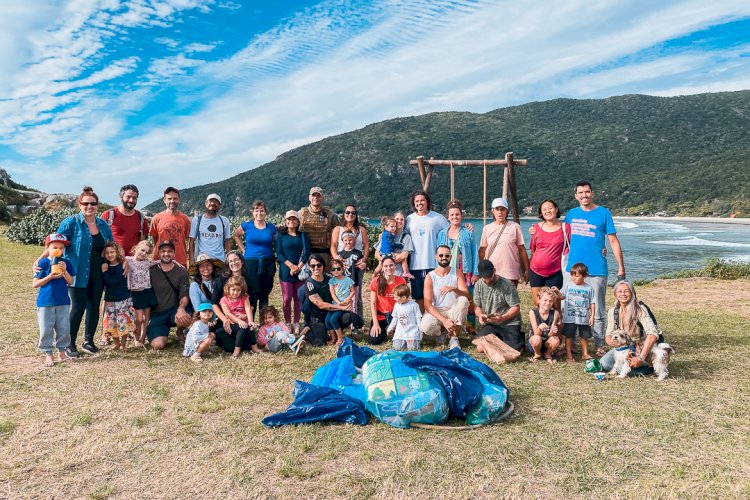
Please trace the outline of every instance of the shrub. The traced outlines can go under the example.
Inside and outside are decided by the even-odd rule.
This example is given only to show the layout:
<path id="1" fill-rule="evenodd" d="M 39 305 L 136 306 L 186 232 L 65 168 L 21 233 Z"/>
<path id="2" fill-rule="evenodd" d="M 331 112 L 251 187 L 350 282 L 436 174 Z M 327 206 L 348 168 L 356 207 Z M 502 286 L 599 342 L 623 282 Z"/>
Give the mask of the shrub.
<path id="1" fill-rule="evenodd" d="M 65 208 L 60 210 L 50 211 L 42 209 L 37 209 L 22 219 L 10 225 L 6 234 L 9 240 L 20 243 L 42 245 L 46 236 L 51 233 L 56 231 L 60 223 L 64 218 L 78 213 L 78 210 L 73 208 Z"/>
<path id="2" fill-rule="evenodd" d="M 710 258 L 706 260 L 705 265 L 698 269 L 686 270 L 669 275 L 659 277 L 664 279 L 675 278 L 682 278 L 701 277 L 728 280 L 745 279 L 750 278 L 750 262 L 733 261 L 729 261 L 717 258 Z"/>

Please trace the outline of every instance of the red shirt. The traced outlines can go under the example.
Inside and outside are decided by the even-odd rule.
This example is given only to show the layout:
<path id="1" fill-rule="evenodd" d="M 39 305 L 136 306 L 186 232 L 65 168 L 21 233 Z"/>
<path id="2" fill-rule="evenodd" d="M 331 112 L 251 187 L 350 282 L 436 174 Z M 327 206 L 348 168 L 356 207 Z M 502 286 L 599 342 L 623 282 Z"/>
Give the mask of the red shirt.
<path id="1" fill-rule="evenodd" d="M 101 218 L 109 223 L 111 210 L 114 216 L 110 226 L 112 231 L 114 240 L 123 248 L 125 255 L 131 255 L 132 248 L 140 241 L 148 236 L 149 230 L 149 226 L 147 220 L 136 212 L 130 215 L 123 214 L 118 207 L 106 211 L 102 214 Z M 142 226 L 139 222 L 143 220 Z"/>
<path id="2" fill-rule="evenodd" d="M 533 254 L 530 263 L 530 267 L 533 272 L 543 277 L 548 277 L 556 273 L 561 270 L 561 257 L 564 247 L 562 226 L 559 230 L 552 232 L 544 232 L 538 224 L 535 233 L 532 237 L 530 247 Z M 569 245 L 571 234 L 571 229 L 569 224 L 563 222 Z"/>
<path id="3" fill-rule="evenodd" d="M 169 240 L 173 241 L 175 245 L 175 261 L 179 263 L 183 266 L 187 266 L 187 257 L 186 244 L 188 240 L 190 231 L 191 221 L 182 211 L 172 215 L 165 211 L 157 214 L 153 217 L 151 225 L 150 235 L 154 237 L 155 245 L 153 259 L 158 260 L 158 247 L 161 242 Z"/>
<path id="4" fill-rule="evenodd" d="M 378 321 L 385 321 L 385 315 L 379 313 L 388 313 L 392 312 L 396 302 L 392 291 L 400 284 L 407 284 L 404 278 L 400 276 L 394 276 L 394 283 L 386 285 L 385 293 L 382 295 L 378 294 L 378 279 L 376 278 L 372 279 L 370 286 L 370 290 L 376 297 L 376 303 L 377 317 Z"/>

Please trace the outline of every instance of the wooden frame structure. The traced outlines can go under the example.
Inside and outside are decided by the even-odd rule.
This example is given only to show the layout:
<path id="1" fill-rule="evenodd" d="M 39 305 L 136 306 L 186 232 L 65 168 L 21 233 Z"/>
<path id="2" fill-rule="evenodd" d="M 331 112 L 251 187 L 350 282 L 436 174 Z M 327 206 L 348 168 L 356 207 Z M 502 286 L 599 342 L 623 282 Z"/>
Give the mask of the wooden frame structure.
<path id="1" fill-rule="evenodd" d="M 415 160 L 410 160 L 410 165 L 417 166 L 423 190 L 429 194 L 429 190 L 433 172 L 435 166 L 450 166 L 451 199 L 455 199 L 455 178 L 454 167 L 459 166 L 480 166 L 484 168 L 483 187 L 483 212 L 485 222 L 487 217 L 487 166 L 504 166 L 503 187 L 503 197 L 510 201 L 514 220 L 518 223 L 520 219 L 515 172 L 515 166 L 527 166 L 529 162 L 525 159 L 514 159 L 512 152 L 507 152 L 504 159 L 476 160 L 441 160 L 433 158 L 425 160 L 423 156 L 417 156 Z"/>

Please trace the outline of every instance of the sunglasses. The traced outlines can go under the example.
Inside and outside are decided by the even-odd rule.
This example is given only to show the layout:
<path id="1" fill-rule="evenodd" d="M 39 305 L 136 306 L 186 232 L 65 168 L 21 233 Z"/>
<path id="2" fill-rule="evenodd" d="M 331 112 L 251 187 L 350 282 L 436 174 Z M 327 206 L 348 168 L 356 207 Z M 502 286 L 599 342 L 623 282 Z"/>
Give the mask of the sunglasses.
<path id="1" fill-rule="evenodd" d="M 340 267 L 333 267 L 331 270 L 335 272 L 336 271 L 341 271 L 344 269 Z"/>
<path id="2" fill-rule="evenodd" d="M 98 204 L 98 202 L 80 202 L 80 205 L 83 206 L 97 206 Z"/>
<path id="3" fill-rule="evenodd" d="M 438 254 L 437 256 L 440 258 L 447 258 L 451 257 L 451 254 Z"/>
<path id="4" fill-rule="evenodd" d="M 345 211 L 344 214 L 347 215 L 357 215 L 358 212 L 356 211 Z"/>
<path id="5" fill-rule="evenodd" d="M 316 264 L 312 264 L 312 263 L 307 265 L 311 268 L 318 268 L 323 267 L 323 264 L 320 263 Z"/>

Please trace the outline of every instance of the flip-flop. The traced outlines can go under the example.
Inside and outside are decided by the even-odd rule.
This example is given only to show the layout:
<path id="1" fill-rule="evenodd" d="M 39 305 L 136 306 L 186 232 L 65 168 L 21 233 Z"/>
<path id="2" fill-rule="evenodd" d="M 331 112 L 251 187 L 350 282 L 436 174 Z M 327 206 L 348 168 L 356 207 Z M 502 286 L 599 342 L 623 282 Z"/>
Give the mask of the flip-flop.
<path id="1" fill-rule="evenodd" d="M 576 364 L 575 363 L 575 359 L 573 358 L 566 358 L 566 363 L 570 365 Z"/>
<path id="2" fill-rule="evenodd" d="M 50 360 L 45 360 L 43 363 L 43 367 L 46 368 L 50 368 L 54 366 L 54 361 Z"/>
<path id="3" fill-rule="evenodd" d="M 529 359 L 529 362 L 534 363 L 535 363 L 542 359 L 542 356 L 538 355 L 534 355 L 533 357 Z"/>
<path id="4" fill-rule="evenodd" d="M 556 364 L 557 362 L 557 360 L 551 357 L 546 357 L 545 360 L 550 364 Z"/>

